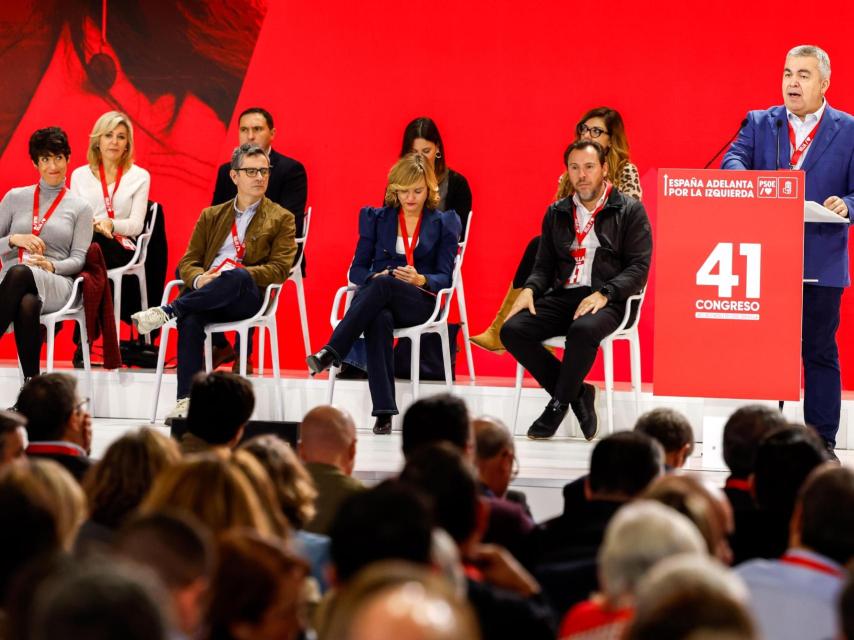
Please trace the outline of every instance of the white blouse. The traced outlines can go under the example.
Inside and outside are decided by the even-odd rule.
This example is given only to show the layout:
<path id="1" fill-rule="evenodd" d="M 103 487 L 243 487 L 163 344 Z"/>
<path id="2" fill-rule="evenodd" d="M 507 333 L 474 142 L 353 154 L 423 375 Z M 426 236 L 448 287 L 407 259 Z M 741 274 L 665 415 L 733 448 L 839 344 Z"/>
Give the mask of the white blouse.
<path id="1" fill-rule="evenodd" d="M 150 173 L 135 164 L 123 174 L 117 193 L 115 189 L 115 183 L 108 183 L 108 193 L 113 197 L 114 219 L 114 233 L 133 238 L 143 232 L 150 186 Z M 108 218 L 100 178 L 87 164 L 74 170 L 71 176 L 70 191 L 86 200 L 92 207 L 95 220 Z"/>

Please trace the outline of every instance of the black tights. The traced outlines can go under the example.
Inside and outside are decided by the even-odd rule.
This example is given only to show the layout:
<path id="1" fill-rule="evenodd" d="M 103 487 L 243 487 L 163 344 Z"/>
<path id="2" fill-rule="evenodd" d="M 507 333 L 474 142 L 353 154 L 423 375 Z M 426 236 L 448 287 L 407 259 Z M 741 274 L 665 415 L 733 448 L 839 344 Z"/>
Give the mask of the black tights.
<path id="1" fill-rule="evenodd" d="M 19 358 L 24 376 L 28 378 L 38 375 L 41 344 L 40 318 L 42 303 L 38 296 L 38 292 L 33 274 L 29 266 L 22 265 L 12 266 L 0 283 L 0 337 L 6 332 L 10 324 L 14 323 L 14 333 Z"/>

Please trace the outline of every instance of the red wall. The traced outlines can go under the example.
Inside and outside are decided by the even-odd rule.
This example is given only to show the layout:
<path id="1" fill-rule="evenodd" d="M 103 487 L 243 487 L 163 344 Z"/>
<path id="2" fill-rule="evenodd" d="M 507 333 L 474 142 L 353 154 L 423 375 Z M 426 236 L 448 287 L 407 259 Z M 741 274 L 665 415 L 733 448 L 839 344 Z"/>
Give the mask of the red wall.
<path id="1" fill-rule="evenodd" d="M 650 216 L 655 221 L 655 172 L 658 167 L 701 167 L 734 131 L 747 110 L 780 103 L 782 63 L 788 47 L 813 41 L 828 50 L 835 69 L 828 98 L 835 107 L 854 112 L 854 50 L 846 33 L 809 14 L 799 22 L 777 2 L 686 4 L 682 2 L 581 4 L 552 0 L 537 2 L 390 2 L 354 3 L 335 0 L 320 5 L 292 1 L 271 3 L 235 111 L 256 103 L 270 108 L 277 120 L 277 149 L 304 162 L 309 175 L 309 202 L 315 210 L 308 248 L 309 276 L 306 281 L 313 347 L 320 347 L 328 335 L 329 308 L 335 289 L 343 283 L 356 238 L 357 208 L 378 202 L 387 170 L 397 155 L 402 127 L 413 117 L 429 114 L 441 127 L 450 166 L 467 176 L 474 195 L 474 225 L 463 271 L 472 333 L 485 329 L 506 290 L 524 246 L 537 229 L 561 171 L 561 155 L 580 113 L 602 103 L 621 110 L 627 125 L 634 159 L 643 176 Z M 152 196 L 165 204 L 171 248 L 170 265 L 176 264 L 200 208 L 210 202 L 216 164 L 224 160 L 237 140 L 234 117 L 227 133 L 205 105 L 188 101 L 166 137 L 185 156 L 163 155 L 162 145 L 140 136 L 138 162 L 153 172 Z M 35 127 L 56 123 L 68 128 L 75 148 L 82 149 L 92 121 L 109 106 L 92 94 L 63 99 L 64 84 L 74 71 L 63 68 L 47 74 L 17 132 L 0 160 L 0 191 L 35 180 L 25 154 L 26 138 Z M 284 366 L 301 368 L 303 356 L 294 295 L 287 292 L 281 314 Z M 840 343 L 845 388 L 854 388 L 854 337 L 854 296 L 844 296 Z M 511 375 L 513 360 L 476 350 L 476 367 L 479 374 Z M 653 291 L 645 308 L 642 333 L 644 379 L 651 380 Z M 854 22 L 854 4 L 834 7 L 833 24 Z M 627 378 L 625 358 L 617 357 L 617 379 Z M 141 104 L 142 109 L 156 113 L 158 104 Z M 76 152 L 72 167 L 84 162 Z"/>

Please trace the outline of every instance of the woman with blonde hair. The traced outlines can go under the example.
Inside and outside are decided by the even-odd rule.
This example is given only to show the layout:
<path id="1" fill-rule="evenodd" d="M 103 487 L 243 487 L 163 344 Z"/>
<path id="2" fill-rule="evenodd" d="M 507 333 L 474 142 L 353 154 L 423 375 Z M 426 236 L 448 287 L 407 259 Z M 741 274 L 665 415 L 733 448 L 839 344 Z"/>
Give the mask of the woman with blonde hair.
<path id="1" fill-rule="evenodd" d="M 360 211 L 359 236 L 348 279 L 359 287 L 348 310 L 325 346 L 306 360 L 313 375 L 339 364 L 363 332 L 366 340 L 368 379 L 375 417 L 374 434 L 390 434 L 392 415 L 398 414 L 394 393 L 393 329 L 421 324 L 429 318 L 435 306 L 435 294 L 451 285 L 461 228 L 460 217 L 452 211 L 444 212 L 437 209 L 440 197 L 433 166 L 419 153 L 409 153 L 396 162 L 389 173 L 384 208 L 365 207 Z"/>

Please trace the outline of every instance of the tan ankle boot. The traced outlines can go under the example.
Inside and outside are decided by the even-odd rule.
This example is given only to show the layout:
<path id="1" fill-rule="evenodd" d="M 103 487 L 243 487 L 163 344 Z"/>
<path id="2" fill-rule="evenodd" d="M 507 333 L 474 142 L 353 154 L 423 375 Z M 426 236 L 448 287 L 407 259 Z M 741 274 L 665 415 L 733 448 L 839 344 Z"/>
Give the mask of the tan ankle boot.
<path id="1" fill-rule="evenodd" d="M 502 354 L 506 351 L 500 339 L 500 331 L 504 323 L 506 317 L 522 289 L 513 288 L 512 282 L 496 316 L 487 330 L 479 335 L 470 338 L 471 343 L 491 352 Z"/>

